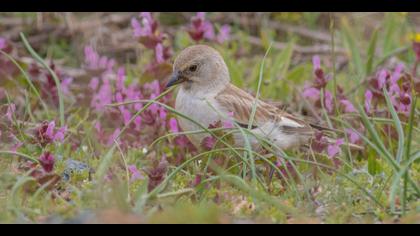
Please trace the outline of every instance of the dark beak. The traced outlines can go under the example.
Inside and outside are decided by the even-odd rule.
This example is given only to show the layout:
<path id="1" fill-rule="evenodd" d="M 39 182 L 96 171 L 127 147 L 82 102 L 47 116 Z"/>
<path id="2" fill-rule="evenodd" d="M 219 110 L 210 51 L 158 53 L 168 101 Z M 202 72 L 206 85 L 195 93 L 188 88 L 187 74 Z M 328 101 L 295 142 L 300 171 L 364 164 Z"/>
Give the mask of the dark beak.
<path id="1" fill-rule="evenodd" d="M 172 75 L 170 80 L 166 86 L 166 89 L 175 85 L 185 82 L 188 79 L 184 77 L 177 71 L 175 71 Z"/>

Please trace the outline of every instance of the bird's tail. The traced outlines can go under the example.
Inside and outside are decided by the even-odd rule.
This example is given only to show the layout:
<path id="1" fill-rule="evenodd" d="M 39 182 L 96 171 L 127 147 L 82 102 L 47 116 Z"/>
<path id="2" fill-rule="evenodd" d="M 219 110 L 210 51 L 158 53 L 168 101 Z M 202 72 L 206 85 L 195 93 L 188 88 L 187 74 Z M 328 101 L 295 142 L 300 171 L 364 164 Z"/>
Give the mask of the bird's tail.
<path id="1" fill-rule="evenodd" d="M 310 126 L 315 129 L 322 131 L 327 131 L 327 134 L 331 135 L 334 134 L 344 134 L 344 132 L 340 130 L 326 127 L 317 124 L 311 123 L 310 122 Z M 364 150 L 364 147 L 363 147 L 359 145 L 347 142 L 342 145 L 348 146 L 350 149 L 355 150 L 360 150 L 358 151 Z M 333 144 L 336 143 L 337 139 L 330 137 L 327 135 L 326 137 L 327 141 L 329 144 Z"/>

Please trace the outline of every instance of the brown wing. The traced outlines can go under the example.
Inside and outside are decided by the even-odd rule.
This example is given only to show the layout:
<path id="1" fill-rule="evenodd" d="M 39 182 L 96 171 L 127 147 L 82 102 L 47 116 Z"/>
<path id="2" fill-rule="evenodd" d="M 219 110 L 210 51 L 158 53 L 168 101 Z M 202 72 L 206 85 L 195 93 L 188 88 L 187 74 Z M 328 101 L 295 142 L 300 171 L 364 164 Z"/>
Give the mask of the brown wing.
<path id="1" fill-rule="evenodd" d="M 252 109 L 255 101 L 255 98 L 249 94 L 233 85 L 229 84 L 226 89 L 219 93 L 216 97 L 217 102 L 223 107 L 227 109 L 228 111 L 233 112 L 233 116 L 236 122 L 247 128 L 252 113 Z M 302 132 L 312 132 L 312 129 L 303 121 L 298 119 L 274 106 L 259 100 L 258 99 L 256 113 L 254 119 L 253 127 L 257 127 L 267 122 L 278 122 L 280 126 L 284 131 L 289 133 Z M 288 125 L 287 122 L 282 122 L 284 118 L 286 118 L 302 126 L 298 127 L 292 125 Z"/>

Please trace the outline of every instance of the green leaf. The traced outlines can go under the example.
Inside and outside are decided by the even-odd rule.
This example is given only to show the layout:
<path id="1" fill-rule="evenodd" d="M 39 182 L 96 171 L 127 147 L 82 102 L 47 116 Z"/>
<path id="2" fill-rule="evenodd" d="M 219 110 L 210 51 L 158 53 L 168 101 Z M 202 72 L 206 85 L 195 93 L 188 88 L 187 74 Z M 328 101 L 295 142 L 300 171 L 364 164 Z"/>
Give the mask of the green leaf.
<path id="1" fill-rule="evenodd" d="M 405 139 L 404 132 L 402 127 L 401 122 L 395 109 L 392 103 L 391 102 L 388 92 L 387 93 L 386 88 L 384 88 L 383 91 L 386 101 L 388 109 L 390 112 L 394 122 L 395 126 L 397 130 L 398 136 L 398 148 L 396 158 L 397 163 L 400 164 L 401 161 L 404 153 L 404 145 Z"/>
<path id="2" fill-rule="evenodd" d="M 34 50 L 30 45 L 25 36 L 23 33 L 20 33 L 20 36 L 26 48 L 31 55 L 37 61 L 46 69 L 47 69 L 53 78 L 54 81 L 57 88 L 61 88 L 61 84 L 59 79 L 55 72 L 51 69 L 48 65 Z M 60 122 L 60 126 L 64 126 L 65 125 L 64 102 L 63 94 L 61 89 L 57 89 L 57 92 L 59 100 L 59 110 Z"/>
<path id="3" fill-rule="evenodd" d="M 114 152 L 116 148 L 116 147 L 115 143 L 112 147 L 106 154 L 102 159 L 98 167 L 97 171 L 96 176 L 99 181 L 103 181 L 102 180 L 106 172 L 111 164 Z"/>
<path id="4" fill-rule="evenodd" d="M 392 13 L 386 13 L 385 16 L 385 21 L 384 26 L 385 34 L 383 44 L 383 53 L 386 54 L 387 54 L 392 51 L 395 47 L 393 46 L 395 37 L 394 38 L 396 31 L 397 33 L 397 28 L 396 28 L 398 25 L 394 14 Z"/>
<path id="5" fill-rule="evenodd" d="M 351 64 L 354 68 L 356 73 L 360 76 L 364 76 L 365 75 L 365 71 L 362 60 L 361 54 L 359 48 L 359 44 L 358 46 L 354 37 L 354 30 L 351 29 L 347 21 L 343 21 L 343 26 L 342 30 L 343 40 L 344 41 L 347 48 L 350 52 L 351 60 Z"/>
<path id="6" fill-rule="evenodd" d="M 366 73 L 368 76 L 371 72 L 372 73 L 373 62 L 375 57 L 375 53 L 377 41 L 378 35 L 378 28 L 377 30 L 376 28 L 371 37 L 371 39 L 369 43 L 368 51 L 368 55 L 366 66 Z"/>
<path id="7" fill-rule="evenodd" d="M 374 152 L 372 152 L 373 150 L 368 154 L 368 170 L 369 174 L 374 175 L 378 174 L 380 171 L 379 164 L 377 160 L 376 161 L 376 156 Z"/>

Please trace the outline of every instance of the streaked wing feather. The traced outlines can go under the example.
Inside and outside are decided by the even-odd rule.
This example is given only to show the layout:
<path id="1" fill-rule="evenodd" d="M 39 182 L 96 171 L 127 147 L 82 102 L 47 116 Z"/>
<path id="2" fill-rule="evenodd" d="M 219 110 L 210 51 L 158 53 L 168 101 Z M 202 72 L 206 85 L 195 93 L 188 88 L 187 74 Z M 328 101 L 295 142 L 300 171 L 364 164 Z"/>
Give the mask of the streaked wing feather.
<path id="1" fill-rule="evenodd" d="M 253 127 L 257 127 L 266 123 L 267 122 L 276 122 L 284 132 L 292 134 L 295 133 L 308 134 L 308 135 L 313 133 L 312 128 L 303 121 L 283 111 L 272 105 L 259 100 L 258 101 L 254 120 Z M 252 109 L 255 101 L 255 98 L 249 94 L 233 85 L 229 85 L 226 89 L 219 93 L 216 97 L 217 102 L 228 111 L 233 113 L 233 117 L 237 123 L 247 127 L 252 113 Z"/>

